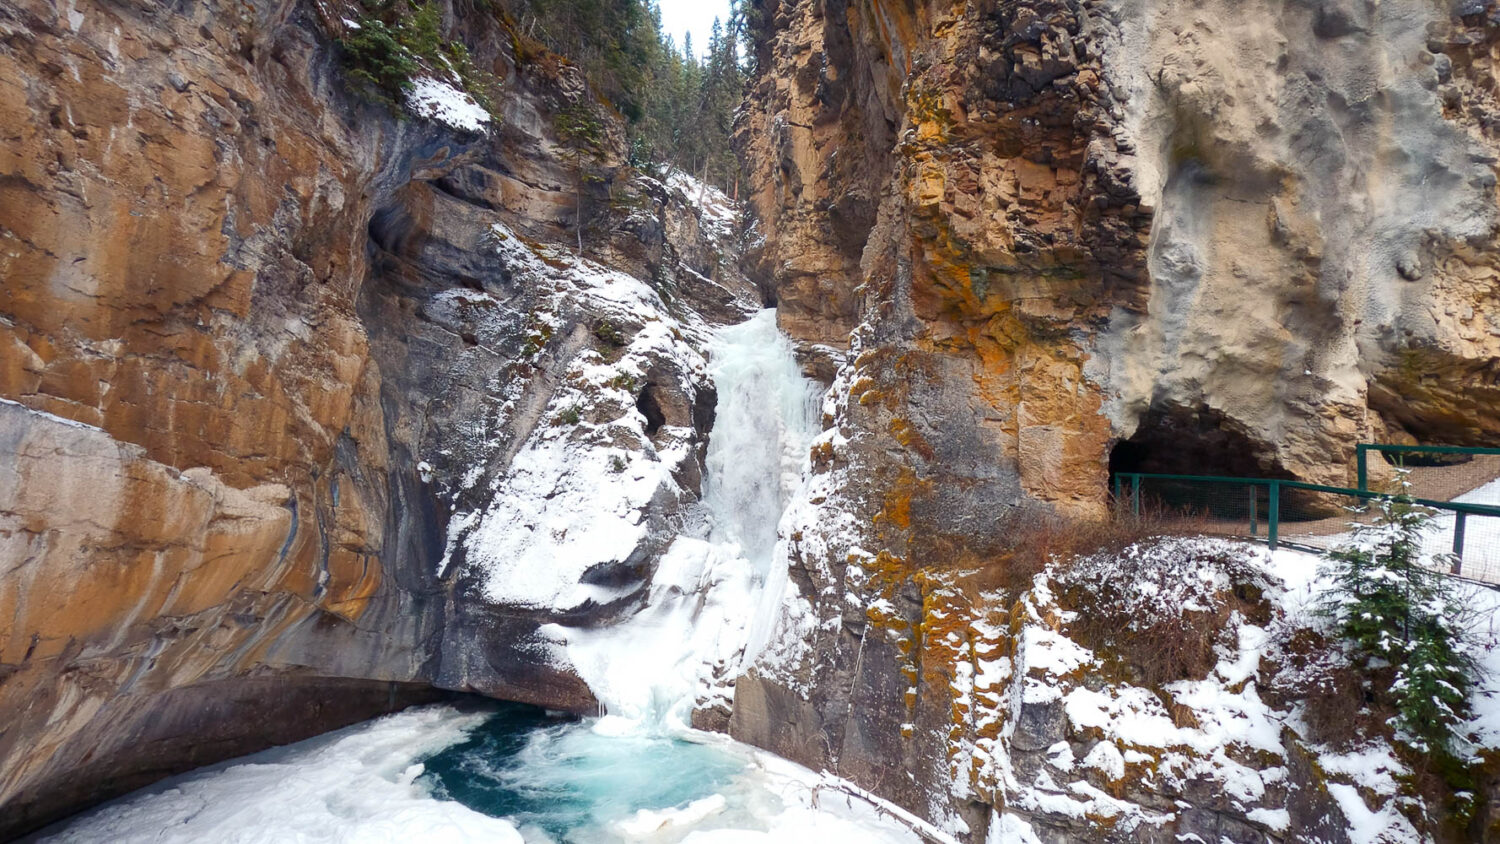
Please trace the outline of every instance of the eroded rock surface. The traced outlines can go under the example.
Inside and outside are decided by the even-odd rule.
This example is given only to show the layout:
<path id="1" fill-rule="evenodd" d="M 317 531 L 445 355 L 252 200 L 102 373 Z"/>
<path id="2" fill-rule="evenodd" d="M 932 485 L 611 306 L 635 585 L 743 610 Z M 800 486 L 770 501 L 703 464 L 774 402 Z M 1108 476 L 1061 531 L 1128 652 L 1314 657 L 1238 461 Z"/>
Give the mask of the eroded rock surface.
<path id="1" fill-rule="evenodd" d="M 696 499 L 714 397 L 700 366 L 705 319 L 737 320 L 761 302 L 734 267 L 732 232 L 683 191 L 623 166 L 623 130 L 565 60 L 521 45 L 500 13 L 467 3 L 444 4 L 447 23 L 500 82 L 491 121 L 476 131 L 390 110 L 350 91 L 333 45 L 354 8 L 345 2 L 160 3 L 75 2 L 13 2 L 0 8 L 0 442 L 0 807 L 0 837 L 182 768 L 299 737 L 419 699 L 431 685 L 583 711 L 596 706 L 588 689 L 534 631 L 548 621 L 600 626 L 629 611 L 686 506 Z M 631 547 L 581 549 L 580 578 L 615 589 L 614 600 L 543 607 L 478 582 L 448 544 L 450 518 L 484 508 L 529 442 L 555 428 L 576 441 L 568 460 L 660 466 L 626 504 L 643 531 Z M 589 156 L 567 155 L 553 122 L 563 108 L 596 110 L 601 128 Z"/>
<path id="2" fill-rule="evenodd" d="M 813 475 L 785 533 L 799 595 L 788 599 L 780 641 L 738 687 L 731 732 L 813 766 L 825 766 L 940 822 L 982 830 L 988 811 L 946 770 L 955 665 L 941 642 L 945 577 L 1005 560 L 1013 512 L 1033 507 L 1084 519 L 1106 513 L 1110 469 L 1288 477 L 1348 485 L 1356 442 L 1410 440 L 1485 444 L 1498 417 L 1488 374 L 1496 364 L 1494 260 L 1493 3 L 1120 3 L 1079 0 L 899 4 L 806 0 L 765 3 L 757 76 L 738 138 L 759 233 L 755 269 L 775 291 L 786 330 L 809 345 L 848 347 L 826 405 L 829 430 L 812 451 Z M 1277 835 L 1262 828 L 1231 840 Z"/>

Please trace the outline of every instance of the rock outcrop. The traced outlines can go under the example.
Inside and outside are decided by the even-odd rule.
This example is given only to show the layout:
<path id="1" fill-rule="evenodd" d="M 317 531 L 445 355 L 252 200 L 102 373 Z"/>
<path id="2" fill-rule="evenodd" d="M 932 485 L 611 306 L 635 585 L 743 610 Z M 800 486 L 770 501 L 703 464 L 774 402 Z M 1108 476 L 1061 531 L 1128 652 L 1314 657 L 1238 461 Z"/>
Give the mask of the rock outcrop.
<path id="1" fill-rule="evenodd" d="M 0 838 L 180 769 L 309 734 L 430 696 L 435 686 L 585 711 L 596 705 L 586 686 L 534 634 L 541 623 L 604 624 L 628 610 L 697 489 L 713 400 L 700 366 L 703 318 L 738 319 L 760 301 L 734 267 L 731 236 L 682 191 L 623 166 L 623 131 L 573 66 L 525 41 L 490 4 L 445 4 L 447 24 L 500 83 L 487 126 L 404 115 L 358 96 L 341 69 L 335 42 L 357 10 L 337 2 L 194 3 L 22 2 L 0 6 L 0 441 L 0 820 Z M 536 437 L 576 425 L 574 457 L 666 467 L 644 478 L 637 543 L 578 563 L 614 600 L 544 608 L 483 587 L 449 541 L 449 520 L 489 505 L 493 487 Z M 561 109 L 593 111 L 600 129 L 586 154 L 572 154 L 553 125 Z M 578 375 L 616 368 L 608 386 Z"/>
<path id="2" fill-rule="evenodd" d="M 608 627 L 637 612 L 672 537 L 695 531 L 715 394 L 703 367 L 707 329 L 774 301 L 810 372 L 831 385 L 809 475 L 782 528 L 794 589 L 766 655 L 735 687 L 729 732 L 800 762 L 835 772 L 971 838 L 1015 816 L 1061 841 L 1101 835 L 1112 808 L 1161 833 L 1273 840 L 1287 828 L 1268 799 L 1249 802 L 1123 783 L 1106 748 L 1082 783 L 1099 791 L 1080 820 L 1004 778 L 1054 776 L 1104 743 L 1025 694 L 1031 640 L 1072 633 L 1042 587 L 974 587 L 970 572 L 1001 572 L 1026 514 L 1103 517 L 1110 469 L 1179 470 L 1347 481 L 1355 442 L 1409 439 L 1485 444 L 1498 433 L 1496 12 L 1493 2 L 982 0 L 967 3 L 765 0 L 754 5 L 757 74 L 737 135 L 754 213 L 742 264 L 724 199 L 678 175 L 655 179 L 627 167 L 622 126 L 573 65 L 528 41 L 491 2 L 443 0 L 444 27 L 498 83 L 489 111 L 445 81 L 411 114 L 359 96 L 335 47 L 357 11 L 345 0 L 264 0 L 166 5 L 135 0 L 15 0 L 0 7 L 0 634 L 0 838 L 179 769 L 313 732 L 452 689 L 587 712 L 597 703 L 546 629 Z M 1234 761 L 1266 786 L 1275 767 L 1303 789 L 1297 817 L 1322 824 L 1332 811 L 1296 741 Z M 1062 692 L 1097 691 L 1093 673 L 1062 671 Z M 1136 697 L 1141 688 L 1115 677 L 1111 694 Z"/>
<path id="3" fill-rule="evenodd" d="M 959 4 L 771 0 L 759 6 L 758 72 L 738 135 L 760 242 L 752 264 L 778 298 L 784 328 L 809 346 L 845 348 L 803 503 L 785 524 L 794 582 L 778 644 L 738 686 L 731 732 L 804 763 L 828 768 L 935 820 L 982 831 L 989 810 L 947 770 L 957 665 L 942 638 L 976 641 L 975 630 L 944 626 L 952 575 L 1004 564 L 1018 514 L 1037 508 L 1074 519 L 1105 515 L 1111 469 L 1289 477 L 1348 486 L 1355 443 L 1409 439 L 1490 445 L 1500 413 L 1492 385 L 1497 356 L 1495 263 L 1494 6 L 1488 3 L 1134 3 L 1081 0 L 996 0 Z"/>

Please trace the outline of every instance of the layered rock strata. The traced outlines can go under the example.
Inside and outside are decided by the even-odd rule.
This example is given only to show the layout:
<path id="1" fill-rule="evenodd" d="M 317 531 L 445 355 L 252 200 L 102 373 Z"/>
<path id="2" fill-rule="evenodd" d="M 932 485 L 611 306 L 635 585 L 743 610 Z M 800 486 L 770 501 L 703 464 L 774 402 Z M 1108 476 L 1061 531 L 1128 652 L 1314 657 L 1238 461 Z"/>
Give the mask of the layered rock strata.
<path id="1" fill-rule="evenodd" d="M 444 4 L 449 29 L 496 78 L 493 113 L 479 128 L 391 110 L 350 88 L 334 42 L 359 11 L 347 2 L 162 3 L 10 2 L 0 13 L 0 431 L 0 838 L 181 768 L 299 737 L 425 697 L 430 685 L 584 711 L 596 706 L 588 689 L 534 632 L 544 622 L 601 625 L 629 610 L 648 584 L 656 555 L 695 500 L 713 399 L 701 362 L 703 318 L 736 319 L 760 302 L 734 268 L 730 235 L 683 192 L 623 166 L 623 129 L 571 65 L 523 40 L 489 4 Z M 540 606 L 482 587 L 448 540 L 451 517 L 483 508 L 526 444 L 556 428 L 575 442 L 574 458 L 651 463 L 636 542 L 578 562 L 608 599 Z M 593 113 L 600 129 L 585 154 L 573 154 L 554 127 L 563 109 Z M 605 385 L 579 376 L 612 370 Z"/>
<path id="2" fill-rule="evenodd" d="M 965 572 L 1004 569 L 1018 526 L 1032 508 L 1074 519 L 1105 515 L 1110 469 L 1285 477 L 1348 485 L 1356 442 L 1413 440 L 1489 444 L 1497 417 L 1491 377 L 1497 358 L 1492 5 L 1483 3 L 1135 3 L 1010 0 L 952 4 L 773 0 L 758 6 L 757 74 L 737 137 L 760 235 L 753 266 L 775 292 L 786 329 L 809 346 L 848 348 L 832 388 L 803 503 L 784 524 L 795 583 L 777 645 L 738 686 L 732 733 L 813 766 L 825 766 L 936 820 L 982 832 L 991 812 L 944 764 L 960 724 L 952 684 L 964 666 L 942 639 L 979 640 L 942 602 Z"/>

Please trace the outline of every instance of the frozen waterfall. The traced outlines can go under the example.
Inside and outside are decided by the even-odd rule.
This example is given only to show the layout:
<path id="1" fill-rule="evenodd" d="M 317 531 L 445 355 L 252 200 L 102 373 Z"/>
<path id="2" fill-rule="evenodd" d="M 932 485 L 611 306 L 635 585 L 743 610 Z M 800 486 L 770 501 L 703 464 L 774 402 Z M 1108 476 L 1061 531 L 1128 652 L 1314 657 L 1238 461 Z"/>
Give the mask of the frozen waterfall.
<path id="1" fill-rule="evenodd" d="M 597 727 L 602 730 L 674 729 L 687 726 L 695 704 L 728 703 L 728 684 L 762 648 L 770 636 L 787 580 L 785 562 L 777 551 L 779 521 L 805 466 L 809 447 L 817 434 L 820 388 L 802 375 L 789 341 L 777 329 L 774 310 L 764 310 L 746 322 L 719 330 L 710 347 L 710 370 L 718 392 L 718 405 L 707 457 L 704 504 L 712 525 L 707 537 L 679 536 L 660 560 L 645 607 L 627 622 L 590 631 L 553 625 L 543 630 L 566 644 L 567 656 L 610 714 Z"/>
<path id="2" fill-rule="evenodd" d="M 765 577 L 775 553 L 778 524 L 789 497 L 799 481 L 810 444 L 817 434 L 820 390 L 802 374 L 788 339 L 777 329 L 774 309 L 768 309 L 746 322 L 720 330 L 710 348 L 712 375 L 718 390 L 717 416 L 709 445 L 704 500 L 716 524 L 712 536 L 715 542 L 736 543 L 761 578 Z"/>
<path id="3" fill-rule="evenodd" d="M 710 537 L 716 542 L 737 547 L 739 556 L 748 563 L 755 587 L 746 609 L 749 622 L 735 674 L 745 669 L 762 650 L 771 634 L 787 579 L 786 555 L 777 553 L 779 523 L 804 474 L 810 446 L 820 431 L 821 387 L 803 376 L 790 341 L 777 327 L 775 309 L 767 309 L 746 322 L 720 330 L 711 347 L 711 370 L 718 392 L 718 412 L 708 451 L 704 501 L 715 523 Z"/>

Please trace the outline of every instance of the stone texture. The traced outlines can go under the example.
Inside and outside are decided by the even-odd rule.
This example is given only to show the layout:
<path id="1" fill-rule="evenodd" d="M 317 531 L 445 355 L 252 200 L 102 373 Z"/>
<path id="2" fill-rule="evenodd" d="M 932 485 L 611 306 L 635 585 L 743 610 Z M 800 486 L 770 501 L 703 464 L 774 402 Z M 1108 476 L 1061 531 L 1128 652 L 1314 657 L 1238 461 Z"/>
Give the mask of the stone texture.
<path id="1" fill-rule="evenodd" d="M 21 2 L 0 5 L 0 427 L 0 712 L 0 838 L 180 769 L 306 735 L 413 701 L 424 684 L 585 712 L 597 703 L 563 661 L 537 648 L 534 628 L 550 619 L 474 592 L 454 572 L 438 577 L 449 517 L 506 470 L 507 465 L 576 356 L 596 345 L 597 304 L 582 292 L 547 337 L 535 337 L 535 296 L 485 241 L 501 223 L 542 251 L 584 249 L 585 257 L 642 279 L 718 320 L 738 319 L 758 298 L 684 196 L 623 166 L 624 132 L 567 62 L 531 49 L 519 60 L 504 17 L 465 1 L 444 5 L 452 30 L 500 80 L 496 129 L 480 136 L 393 114 L 348 90 L 332 42 L 349 3 L 260 0 L 251 3 Z M 662 368 L 647 378 L 655 406 L 702 444 L 713 404 L 700 375 Z M 596 108 L 605 129 L 584 190 L 552 127 L 558 109 Z M 665 530 L 695 493 L 702 449 L 690 449 L 681 475 L 648 515 Z M 454 290 L 488 304 L 453 307 Z M 518 394 L 530 412 L 499 413 Z M 501 449 L 476 452 L 474 430 Z"/>
<path id="2" fill-rule="evenodd" d="M 783 328 L 804 343 L 849 348 L 833 383 L 832 434 L 813 449 L 814 479 L 789 533 L 793 577 L 810 617 L 740 684 L 730 732 L 815 767 L 829 767 L 933 820 L 970 818 L 975 810 L 952 794 L 944 760 L 952 709 L 942 648 L 927 652 L 943 578 L 1002 563 L 1011 512 L 1035 506 L 1082 519 L 1106 513 L 1111 456 L 1143 470 L 1292 477 L 1324 483 L 1351 483 L 1353 445 L 1370 440 L 1488 444 L 1499 406 L 1490 386 L 1498 350 L 1484 320 L 1495 311 L 1494 5 L 1410 0 L 1384 4 L 1109 2 L 1102 0 L 986 0 L 959 4 L 786 0 L 767 2 L 754 82 L 737 137 L 761 242 L 753 266 L 780 302 Z M 1234 839 L 1233 818 L 1209 826 Z"/>

